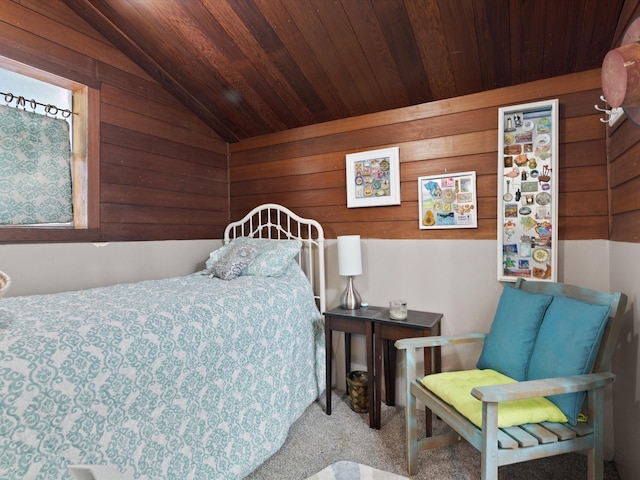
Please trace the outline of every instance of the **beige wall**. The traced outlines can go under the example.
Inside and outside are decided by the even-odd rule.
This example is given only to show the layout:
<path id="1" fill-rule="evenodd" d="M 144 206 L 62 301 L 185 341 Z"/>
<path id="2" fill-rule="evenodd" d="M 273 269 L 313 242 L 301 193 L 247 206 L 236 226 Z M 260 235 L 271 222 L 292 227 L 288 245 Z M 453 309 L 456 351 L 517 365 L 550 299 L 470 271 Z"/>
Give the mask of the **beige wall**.
<path id="1" fill-rule="evenodd" d="M 210 252 L 221 245 L 221 240 L 170 241 L 91 243 L 0 245 L 0 269 L 8 274 L 12 280 L 12 285 L 6 296 L 51 293 L 102 286 L 117 283 L 128 283 L 148 279 L 155 279 L 188 274 L 205 267 L 204 263 Z"/>
<path id="2" fill-rule="evenodd" d="M 617 350 L 614 357 L 613 370 L 617 376 L 614 385 L 614 394 L 613 403 L 614 409 L 615 453 L 614 458 L 621 480 L 632 480 L 640 478 L 640 457 L 637 452 L 640 441 L 640 373 L 640 307 L 638 303 L 640 296 L 640 245 L 636 243 L 611 242 L 610 269 L 611 289 L 625 292 L 628 296 L 628 320 L 620 335 Z"/>
<path id="3" fill-rule="evenodd" d="M 473 332 L 488 332 L 502 288 L 497 280 L 496 263 L 496 242 L 487 240 L 366 240 L 362 242 L 363 274 L 355 278 L 355 284 L 363 299 L 371 305 L 386 306 L 389 300 L 398 298 L 408 301 L 409 308 L 443 313 L 442 329 L 443 335 Z M 609 290 L 609 242 L 604 240 L 586 241 L 560 241 L 559 281 L 605 291 Z M 336 242 L 328 240 L 327 257 L 328 309 L 336 306 L 346 281 L 338 276 Z M 455 349 L 443 352 L 443 365 L 446 370 L 474 367 L 477 352 Z M 366 358 L 363 351 L 355 349 L 354 360 L 360 367 L 364 367 Z M 334 355 L 342 356 L 343 342 L 340 334 L 337 343 Z M 343 379 L 344 374 L 339 367 L 337 374 L 339 379 Z"/>

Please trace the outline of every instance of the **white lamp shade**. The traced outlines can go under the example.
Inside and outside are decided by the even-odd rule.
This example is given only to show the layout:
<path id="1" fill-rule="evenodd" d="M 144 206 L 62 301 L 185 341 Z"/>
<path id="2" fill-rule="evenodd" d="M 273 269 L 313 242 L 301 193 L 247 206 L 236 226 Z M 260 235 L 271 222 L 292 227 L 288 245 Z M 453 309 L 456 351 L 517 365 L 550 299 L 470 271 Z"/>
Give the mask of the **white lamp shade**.
<path id="1" fill-rule="evenodd" d="M 339 272 L 339 275 L 344 276 L 362 275 L 361 251 L 360 240 L 360 235 L 348 235 L 346 236 L 337 236 Z"/>

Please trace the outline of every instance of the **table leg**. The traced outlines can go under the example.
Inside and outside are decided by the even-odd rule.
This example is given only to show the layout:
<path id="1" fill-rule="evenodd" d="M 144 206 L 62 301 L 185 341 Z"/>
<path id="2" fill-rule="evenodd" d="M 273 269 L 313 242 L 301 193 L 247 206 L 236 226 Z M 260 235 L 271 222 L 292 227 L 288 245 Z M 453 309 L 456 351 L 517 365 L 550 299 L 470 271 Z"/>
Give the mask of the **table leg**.
<path id="1" fill-rule="evenodd" d="M 376 322 L 375 331 L 375 425 L 379 430 L 381 423 L 381 386 L 383 373 L 385 378 L 385 401 L 388 406 L 395 406 L 396 389 L 397 351 L 393 343 L 400 338 L 440 335 L 440 326 L 439 322 L 432 328 L 409 328 L 398 325 L 390 325 Z M 424 370 L 425 374 L 437 373 L 441 372 L 441 347 L 425 348 L 423 354 Z M 425 407 L 426 418 L 427 422 L 426 429 L 427 436 L 432 436 L 432 412 Z M 381 366 L 384 360 L 384 368 Z"/>
<path id="2" fill-rule="evenodd" d="M 385 388 L 385 403 L 389 406 L 395 406 L 396 388 L 396 375 L 397 353 L 392 340 L 384 339 L 384 356 Z"/>
<path id="3" fill-rule="evenodd" d="M 427 375 L 433 373 L 432 366 L 432 348 L 423 348 L 423 353 L 424 369 L 425 375 Z M 426 335 L 424 336 L 428 336 L 430 335 Z"/>
<path id="4" fill-rule="evenodd" d="M 346 332 L 345 331 L 345 392 L 349 393 L 348 392 L 348 383 L 346 379 L 346 376 L 350 373 L 351 369 L 351 334 Z"/>
<path id="5" fill-rule="evenodd" d="M 331 321 L 330 317 L 325 317 L 325 340 L 326 362 L 326 414 L 331 416 L 331 405 L 332 377 L 331 367 L 332 361 L 332 336 Z"/>
<path id="6" fill-rule="evenodd" d="M 373 344 L 373 322 L 367 322 L 366 329 L 366 343 L 367 363 L 368 379 L 367 388 L 369 416 L 369 423 L 371 428 L 379 428 L 379 425 L 376 427 L 376 417 L 375 404 L 376 394 L 374 391 L 374 385 L 378 385 L 375 375 Z"/>
<path id="7" fill-rule="evenodd" d="M 381 374 L 383 350 L 383 341 L 379 331 L 376 331 L 374 352 L 375 362 L 374 370 L 375 374 L 374 379 L 375 390 L 374 397 L 374 416 L 373 427 L 380 430 L 381 420 Z"/>

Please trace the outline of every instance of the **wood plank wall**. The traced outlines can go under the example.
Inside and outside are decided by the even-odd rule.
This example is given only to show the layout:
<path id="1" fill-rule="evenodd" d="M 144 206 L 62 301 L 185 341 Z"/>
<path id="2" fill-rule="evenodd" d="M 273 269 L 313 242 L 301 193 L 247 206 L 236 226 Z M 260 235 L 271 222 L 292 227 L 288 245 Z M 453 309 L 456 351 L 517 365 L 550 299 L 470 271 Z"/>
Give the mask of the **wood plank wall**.
<path id="1" fill-rule="evenodd" d="M 640 243 L 640 126 L 624 115 L 612 128 L 607 128 L 607 132 L 610 186 L 610 196 L 611 240 L 625 242 Z M 633 0 L 627 0 L 616 35 L 614 47 L 619 46 L 624 32 L 632 21 L 640 14 L 640 2 Z"/>
<path id="2" fill-rule="evenodd" d="M 438 238 L 495 239 L 497 230 L 497 127 L 499 107 L 555 98 L 560 99 L 559 239 L 607 239 L 609 234 L 605 127 L 594 107 L 601 94 L 599 69 L 467 96 L 307 127 L 251 139 L 230 145 L 230 166 L 231 218 L 236 219 L 256 205 L 265 202 L 275 202 L 289 207 L 299 214 L 317 219 L 325 226 L 327 238 L 356 233 L 365 238 Z M 418 224 L 418 198 L 417 177 L 459 171 L 477 171 L 478 211 L 478 229 L 420 230 Z M 348 209 L 346 205 L 345 172 L 345 154 L 399 145 L 402 205 Z"/>
<path id="3" fill-rule="evenodd" d="M 4 1 L 0 13 L 0 55 L 100 89 L 101 134 L 100 143 L 100 229 L 89 239 L 96 241 L 220 238 L 228 219 L 227 144 L 131 61 L 61 2 L 43 2 L 39 0 Z M 0 230 L 0 241 L 15 241 L 4 232 Z M 19 240 L 42 240 L 48 238 L 29 238 L 22 235 Z M 66 240 L 77 239 L 72 235 L 67 235 Z"/>
<path id="4" fill-rule="evenodd" d="M 625 116 L 610 130 L 609 143 L 611 202 L 611 240 L 618 241 L 640 243 L 640 127 Z"/>

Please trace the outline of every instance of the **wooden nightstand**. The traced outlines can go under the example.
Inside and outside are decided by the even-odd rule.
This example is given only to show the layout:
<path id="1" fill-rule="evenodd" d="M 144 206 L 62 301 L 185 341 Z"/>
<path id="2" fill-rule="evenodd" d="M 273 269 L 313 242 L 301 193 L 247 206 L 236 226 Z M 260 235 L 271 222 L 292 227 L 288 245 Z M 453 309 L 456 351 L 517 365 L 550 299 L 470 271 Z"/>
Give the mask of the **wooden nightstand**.
<path id="1" fill-rule="evenodd" d="M 351 368 L 351 334 L 365 334 L 368 378 L 367 390 L 369 409 L 369 422 L 372 429 L 375 425 L 374 390 L 375 376 L 373 356 L 373 350 L 374 318 L 384 313 L 384 309 L 377 307 L 369 307 L 353 310 L 348 310 L 340 308 L 336 308 L 324 313 L 325 321 L 326 365 L 326 414 L 331 415 L 331 398 L 332 376 L 331 372 L 332 360 L 332 331 L 340 331 L 345 333 L 345 374 L 348 374 Z"/>
<path id="2" fill-rule="evenodd" d="M 392 343 L 402 338 L 409 338 L 440 335 L 440 322 L 444 314 L 409 310 L 406 320 L 395 320 L 390 318 L 388 309 L 383 309 L 374 319 L 375 343 L 375 366 L 375 390 L 374 394 L 375 404 L 374 424 L 376 429 L 380 429 L 381 413 L 381 388 L 382 360 L 384 355 L 385 401 L 387 405 L 395 406 L 396 356 L 397 351 Z M 437 347 L 432 349 L 424 348 L 424 365 L 425 373 L 441 372 L 441 348 Z M 427 416 L 431 416 L 431 412 L 427 410 Z M 429 420 L 426 425 L 432 425 Z"/>
<path id="3" fill-rule="evenodd" d="M 340 331 L 345 333 L 345 373 L 348 374 L 351 368 L 351 348 L 350 339 L 352 333 L 365 335 L 367 360 L 369 416 L 370 427 L 379 429 L 381 421 L 381 400 L 382 360 L 384 356 L 384 374 L 387 405 L 395 405 L 396 357 L 396 350 L 392 343 L 399 339 L 405 338 L 440 335 L 440 322 L 443 314 L 410 310 L 406 320 L 394 320 L 390 318 L 388 307 L 371 307 L 355 310 L 345 310 L 337 307 L 325 313 L 326 369 L 326 414 L 331 415 L 331 401 L 332 331 Z M 441 348 L 432 349 L 424 349 L 424 358 L 425 372 L 441 372 Z"/>

